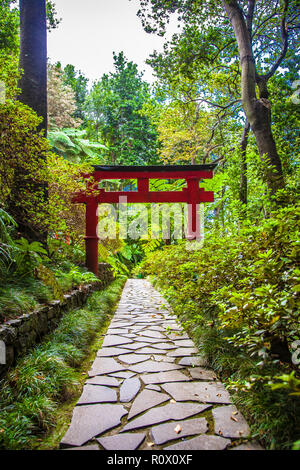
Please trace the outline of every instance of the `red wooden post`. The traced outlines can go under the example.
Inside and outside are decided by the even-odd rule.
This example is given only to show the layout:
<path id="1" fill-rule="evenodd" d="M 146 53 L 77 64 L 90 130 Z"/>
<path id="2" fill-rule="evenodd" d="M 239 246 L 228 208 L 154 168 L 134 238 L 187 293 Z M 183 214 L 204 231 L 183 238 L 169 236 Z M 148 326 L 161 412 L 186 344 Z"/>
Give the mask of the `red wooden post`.
<path id="1" fill-rule="evenodd" d="M 89 199 L 86 203 L 86 233 L 85 237 L 86 249 L 86 265 L 89 271 L 93 272 L 98 277 L 98 240 L 97 229 L 98 219 L 97 210 L 98 206 L 97 202 L 93 199 Z"/>
<path id="2" fill-rule="evenodd" d="M 188 216 L 187 239 L 192 240 L 200 238 L 200 219 L 198 210 L 199 208 L 199 192 L 200 194 L 199 185 L 199 179 L 187 179 L 187 190 L 189 195 L 188 208 Z"/>
<path id="3" fill-rule="evenodd" d="M 138 191 L 143 192 L 149 193 L 149 179 L 147 178 L 138 178 L 137 183 L 137 187 Z"/>

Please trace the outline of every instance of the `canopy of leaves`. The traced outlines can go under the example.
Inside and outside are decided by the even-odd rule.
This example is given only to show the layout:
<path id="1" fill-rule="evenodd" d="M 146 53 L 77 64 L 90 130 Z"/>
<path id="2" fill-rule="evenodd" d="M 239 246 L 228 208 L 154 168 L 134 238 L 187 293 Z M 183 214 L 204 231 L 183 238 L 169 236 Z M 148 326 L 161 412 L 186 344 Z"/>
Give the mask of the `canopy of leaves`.
<path id="1" fill-rule="evenodd" d="M 88 122 L 88 136 L 95 140 L 102 140 L 109 149 L 107 156 L 107 163 L 130 164 L 147 164 L 156 162 L 157 136 L 156 130 L 147 117 L 140 114 L 143 104 L 151 98 L 149 85 L 142 80 L 142 75 L 138 73 L 137 66 L 132 62 L 128 62 L 123 53 L 118 55 L 114 54 L 114 60 L 115 72 L 108 75 L 104 75 L 101 80 L 95 83 L 86 101 L 86 110 Z"/>

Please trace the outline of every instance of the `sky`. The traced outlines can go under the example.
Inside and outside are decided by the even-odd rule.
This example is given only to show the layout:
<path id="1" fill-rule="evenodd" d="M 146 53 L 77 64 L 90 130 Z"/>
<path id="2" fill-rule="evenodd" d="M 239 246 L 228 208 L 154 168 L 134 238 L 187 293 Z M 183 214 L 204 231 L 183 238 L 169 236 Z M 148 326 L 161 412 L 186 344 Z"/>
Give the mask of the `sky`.
<path id="1" fill-rule="evenodd" d="M 155 49 L 161 52 L 165 39 L 153 34 L 145 33 L 142 27 L 141 21 L 136 15 L 139 8 L 139 0 L 55 0 L 57 15 L 62 20 L 57 29 L 51 31 L 48 35 L 48 58 L 51 63 L 60 61 L 64 67 L 68 63 L 74 65 L 76 69 L 81 71 L 92 82 L 100 78 L 105 73 L 113 72 L 113 51 L 118 52 L 123 51 L 127 59 L 137 64 L 140 72 L 145 70 L 144 79 L 152 84 L 154 79 L 151 67 L 145 64 L 145 61 Z M 174 20 L 170 25 L 168 32 L 169 37 L 176 31 L 176 25 Z"/>

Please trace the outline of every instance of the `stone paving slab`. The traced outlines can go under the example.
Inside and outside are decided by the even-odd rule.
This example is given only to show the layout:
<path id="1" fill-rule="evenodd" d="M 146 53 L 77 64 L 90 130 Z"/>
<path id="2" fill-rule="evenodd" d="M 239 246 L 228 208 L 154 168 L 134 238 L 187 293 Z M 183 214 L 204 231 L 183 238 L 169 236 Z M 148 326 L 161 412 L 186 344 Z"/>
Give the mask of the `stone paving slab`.
<path id="1" fill-rule="evenodd" d="M 152 409 L 141 416 L 126 424 L 122 431 L 137 429 L 147 427 L 167 421 L 172 420 L 181 420 L 193 416 L 197 415 L 208 409 L 211 405 L 184 403 L 169 403 L 169 404 L 157 407 Z"/>
<path id="2" fill-rule="evenodd" d="M 198 401 L 206 403 L 231 403 L 231 400 L 229 394 L 221 383 L 211 382 L 198 382 L 194 381 L 192 382 L 179 384 L 177 383 L 173 383 L 163 384 L 162 387 L 164 391 L 168 393 L 177 401 Z"/>
<path id="3" fill-rule="evenodd" d="M 163 449 L 174 451 L 187 450 L 244 450 L 261 448 L 259 443 L 249 440 L 249 428 L 245 420 L 232 403 L 229 393 L 218 380 L 215 373 L 206 367 L 206 360 L 200 356 L 198 349 L 178 322 L 166 300 L 145 280 L 131 279 L 127 281 L 117 308 L 100 348 L 88 374 L 82 393 L 74 409 L 72 419 L 68 430 L 61 442 L 61 448 L 89 450 L 151 450 L 145 439 L 153 441 L 156 450 Z"/>
<path id="4" fill-rule="evenodd" d="M 72 420 L 68 430 L 61 442 L 62 445 L 77 446 L 81 446 L 94 437 L 103 433 L 119 425 L 122 417 L 128 413 L 124 407 L 120 405 L 100 404 L 102 405 L 97 405 L 77 406 L 74 408 Z"/>
<path id="5" fill-rule="evenodd" d="M 136 433 L 132 434 L 126 433 L 126 434 L 110 436 L 102 438 L 96 440 L 103 446 L 105 450 L 136 450 L 139 446 L 145 439 L 146 435 L 145 433 Z"/>
<path id="6" fill-rule="evenodd" d="M 77 405 L 109 402 L 112 403 L 117 401 L 117 395 L 116 391 L 112 388 L 104 386 L 97 386 L 88 384 L 84 386 L 82 394 L 77 403 Z"/>
<path id="7" fill-rule="evenodd" d="M 164 449 L 169 450 L 175 450 L 179 451 L 184 450 L 223 450 L 231 444 L 231 440 L 216 436 L 204 436 L 202 435 L 197 437 L 169 446 Z"/>
<path id="8" fill-rule="evenodd" d="M 166 394 L 155 391 L 147 390 L 145 388 L 135 400 L 132 405 L 128 416 L 128 420 L 138 415 L 147 410 L 163 403 L 169 401 L 170 397 Z"/>
<path id="9" fill-rule="evenodd" d="M 214 419 L 215 427 L 215 434 L 218 434 L 224 437 L 235 438 L 248 437 L 250 433 L 249 426 L 244 418 L 235 406 L 223 406 L 212 410 L 212 414 Z"/>
<path id="10" fill-rule="evenodd" d="M 207 432 L 208 426 L 207 420 L 204 418 L 198 418 L 182 421 L 177 421 L 163 424 L 153 427 L 151 431 L 155 444 L 162 444 L 176 439 L 194 435 L 197 434 L 203 434 Z"/>
<path id="11" fill-rule="evenodd" d="M 135 398 L 141 387 L 141 383 L 138 377 L 135 377 L 131 378 L 125 379 L 120 388 L 120 402 L 129 402 Z"/>

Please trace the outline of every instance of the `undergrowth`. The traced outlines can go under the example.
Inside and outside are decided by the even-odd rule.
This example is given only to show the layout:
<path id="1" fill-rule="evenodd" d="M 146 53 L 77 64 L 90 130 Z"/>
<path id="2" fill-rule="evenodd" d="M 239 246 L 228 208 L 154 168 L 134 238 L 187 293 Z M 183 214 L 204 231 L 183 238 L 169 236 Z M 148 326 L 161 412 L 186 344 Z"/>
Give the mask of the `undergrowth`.
<path id="1" fill-rule="evenodd" d="M 150 253 L 135 272 L 140 275 L 150 277 L 168 300 L 182 324 L 192 337 L 203 354 L 230 391 L 234 400 L 250 423 L 253 436 L 261 441 L 267 449 L 294 449 L 300 437 L 300 388 L 299 353 L 300 335 L 299 309 L 300 273 L 298 265 L 299 255 L 299 233 L 300 207 L 281 208 L 259 224 L 246 226 L 237 233 L 222 236 L 211 233 L 200 250 L 186 250 L 186 241 Z"/>
<path id="2" fill-rule="evenodd" d="M 90 344 L 95 336 L 104 326 L 112 314 L 114 305 L 117 301 L 124 283 L 124 278 L 119 278 L 103 291 L 94 292 L 89 298 L 85 307 L 77 310 L 68 312 L 62 319 L 56 330 L 46 337 L 42 343 L 33 349 L 25 356 L 19 359 L 17 363 L 0 382 L 1 395 L 0 400 L 0 449 L 7 449 L 12 450 L 36 448 L 44 436 L 54 428 L 59 416 L 59 408 L 65 403 L 73 399 L 80 391 L 83 376 L 81 366 L 89 352 Z"/>

